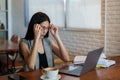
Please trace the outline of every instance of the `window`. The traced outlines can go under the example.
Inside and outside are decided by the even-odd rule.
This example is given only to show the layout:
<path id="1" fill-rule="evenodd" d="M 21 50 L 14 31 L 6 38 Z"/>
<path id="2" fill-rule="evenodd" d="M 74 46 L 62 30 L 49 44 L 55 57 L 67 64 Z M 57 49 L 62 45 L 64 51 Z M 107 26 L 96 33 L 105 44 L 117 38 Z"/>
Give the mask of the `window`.
<path id="1" fill-rule="evenodd" d="M 53 23 L 58 26 L 60 27 L 64 27 L 64 21 L 65 23 L 64 18 L 64 7 L 63 0 L 34 0 L 36 1 L 32 0 L 29 0 L 29 9 L 30 13 L 29 11 L 30 15 L 29 13 L 30 17 L 36 12 L 40 11 L 45 13 L 50 17 L 51 21 L 51 23 Z"/>
<path id="2" fill-rule="evenodd" d="M 30 17 L 36 12 L 41 11 L 47 13 L 51 20 L 51 22 L 60 27 L 72 28 L 76 28 L 91 29 L 100 29 L 101 27 L 101 0 L 39 0 L 33 1 L 35 0 L 29 0 L 29 17 Z"/>
<path id="3" fill-rule="evenodd" d="M 80 28 L 85 28 L 90 29 L 88 28 L 93 29 L 100 29 L 101 27 L 101 0 L 68 0 L 67 5 L 68 5 L 67 8 L 67 27 Z"/>

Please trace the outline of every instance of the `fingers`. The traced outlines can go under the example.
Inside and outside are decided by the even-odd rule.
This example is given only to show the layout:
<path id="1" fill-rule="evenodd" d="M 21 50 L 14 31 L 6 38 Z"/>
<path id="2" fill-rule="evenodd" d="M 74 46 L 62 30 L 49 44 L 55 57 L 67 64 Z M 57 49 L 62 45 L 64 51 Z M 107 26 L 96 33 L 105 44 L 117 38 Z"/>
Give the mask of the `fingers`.
<path id="1" fill-rule="evenodd" d="M 34 28 L 35 30 L 39 30 L 41 28 L 40 24 L 34 24 Z"/>
<path id="2" fill-rule="evenodd" d="M 41 24 L 34 24 L 34 34 L 36 39 L 38 39 L 41 35 L 42 29 L 40 25 Z"/>
<path id="3" fill-rule="evenodd" d="M 54 24 L 50 24 L 50 29 L 55 30 L 57 30 L 57 28 Z"/>
<path id="4" fill-rule="evenodd" d="M 40 32 L 42 29 L 40 24 L 34 24 L 34 31 L 36 32 Z"/>
<path id="5" fill-rule="evenodd" d="M 54 25 L 52 24 L 50 24 L 50 29 L 54 27 Z"/>

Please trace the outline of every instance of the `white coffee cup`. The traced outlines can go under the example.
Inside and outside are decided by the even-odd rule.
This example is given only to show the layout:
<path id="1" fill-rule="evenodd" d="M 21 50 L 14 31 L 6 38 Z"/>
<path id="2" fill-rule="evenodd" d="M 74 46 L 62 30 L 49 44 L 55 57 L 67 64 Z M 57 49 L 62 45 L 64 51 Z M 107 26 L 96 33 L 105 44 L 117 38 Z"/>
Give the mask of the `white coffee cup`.
<path id="1" fill-rule="evenodd" d="M 49 68 L 44 68 L 43 70 L 43 74 L 47 77 L 45 78 L 52 79 L 56 79 L 58 76 L 59 69 L 52 67 L 47 67 Z"/>

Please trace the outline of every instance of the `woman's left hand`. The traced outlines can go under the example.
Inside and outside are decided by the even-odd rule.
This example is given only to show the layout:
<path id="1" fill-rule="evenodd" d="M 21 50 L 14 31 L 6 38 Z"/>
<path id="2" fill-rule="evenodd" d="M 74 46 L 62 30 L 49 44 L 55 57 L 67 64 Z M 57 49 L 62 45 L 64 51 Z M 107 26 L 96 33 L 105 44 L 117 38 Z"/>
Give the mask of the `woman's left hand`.
<path id="1" fill-rule="evenodd" d="M 54 37 L 58 36 L 58 29 L 54 24 L 50 24 L 50 31 Z"/>

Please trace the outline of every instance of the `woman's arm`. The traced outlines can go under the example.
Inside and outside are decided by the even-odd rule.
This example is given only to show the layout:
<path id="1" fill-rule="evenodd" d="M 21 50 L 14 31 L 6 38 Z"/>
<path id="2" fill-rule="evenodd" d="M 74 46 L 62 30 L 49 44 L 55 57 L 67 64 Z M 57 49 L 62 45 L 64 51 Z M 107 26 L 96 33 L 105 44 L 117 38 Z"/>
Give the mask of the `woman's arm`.
<path id="1" fill-rule="evenodd" d="M 25 61 L 29 68 L 29 69 L 34 70 L 35 62 L 36 64 L 36 60 L 37 46 L 36 45 L 38 44 L 34 42 L 33 45 L 32 50 L 31 48 L 31 52 L 28 47 L 28 46 L 25 42 L 21 42 L 20 45 L 22 54 L 24 57 Z"/>
<path id="2" fill-rule="evenodd" d="M 34 27 L 34 38 L 32 47 L 31 52 L 28 47 L 28 46 L 25 42 L 21 42 L 20 44 L 22 55 L 23 55 L 26 62 L 28 66 L 31 70 L 34 70 L 34 67 L 36 63 L 36 56 L 37 58 L 36 54 L 37 56 L 38 44 L 41 43 L 39 42 L 43 40 L 41 38 L 40 40 L 41 32 L 41 26 L 39 24 L 35 24 Z"/>
<path id="3" fill-rule="evenodd" d="M 64 61 L 69 61 L 70 59 L 69 60 L 69 55 L 61 40 L 58 34 L 58 28 L 52 24 L 50 26 L 50 31 L 55 39 L 57 43 L 57 45 L 53 40 L 52 42 L 52 46 L 54 53 Z"/>

